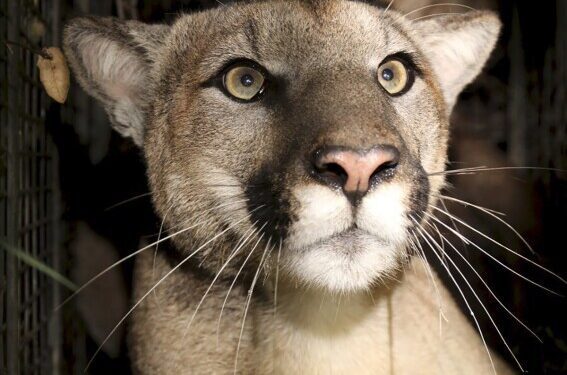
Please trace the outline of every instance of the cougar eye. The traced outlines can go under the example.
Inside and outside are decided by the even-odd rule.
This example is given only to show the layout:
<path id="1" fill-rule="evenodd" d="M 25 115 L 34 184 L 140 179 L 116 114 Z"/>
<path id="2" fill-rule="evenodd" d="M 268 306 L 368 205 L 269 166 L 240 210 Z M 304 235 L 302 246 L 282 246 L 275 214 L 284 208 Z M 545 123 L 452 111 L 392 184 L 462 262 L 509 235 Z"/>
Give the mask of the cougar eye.
<path id="1" fill-rule="evenodd" d="M 265 77 L 259 70 L 247 65 L 237 65 L 229 68 L 224 75 L 223 80 L 223 84 L 226 91 L 232 96 L 238 99 L 247 101 L 255 98 L 255 97 L 263 92 L 265 83 Z"/>
<path id="2" fill-rule="evenodd" d="M 409 90 L 413 82 L 410 71 L 402 61 L 395 59 L 384 61 L 378 68 L 378 80 L 381 86 L 391 95 L 399 95 Z"/>

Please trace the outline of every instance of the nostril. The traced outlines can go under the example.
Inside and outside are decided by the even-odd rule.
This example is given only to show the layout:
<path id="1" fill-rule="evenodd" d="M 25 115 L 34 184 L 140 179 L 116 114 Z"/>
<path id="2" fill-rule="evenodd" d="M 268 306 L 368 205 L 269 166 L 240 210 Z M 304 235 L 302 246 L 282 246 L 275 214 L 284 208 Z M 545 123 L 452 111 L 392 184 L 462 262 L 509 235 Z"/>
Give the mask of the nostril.
<path id="1" fill-rule="evenodd" d="M 398 161 L 393 161 L 380 165 L 371 175 L 369 180 L 374 181 L 382 177 L 385 177 L 393 174 L 398 165 Z"/>
<path id="2" fill-rule="evenodd" d="M 370 176 L 370 182 L 373 183 L 386 178 L 393 176 L 398 166 L 399 162 L 400 154 L 397 148 L 390 146 L 382 146 L 379 152 L 380 157 L 376 168 Z"/>
<path id="3" fill-rule="evenodd" d="M 338 164 L 336 163 L 328 163 L 324 165 L 323 164 L 322 172 L 327 174 L 334 175 L 346 180 L 348 176 L 347 172 Z"/>
<path id="4" fill-rule="evenodd" d="M 339 185 L 340 186 L 344 185 L 348 178 L 348 174 L 343 167 L 341 167 L 338 163 L 332 162 L 326 163 L 316 163 L 315 165 L 316 171 L 321 177 L 326 179 Z"/>

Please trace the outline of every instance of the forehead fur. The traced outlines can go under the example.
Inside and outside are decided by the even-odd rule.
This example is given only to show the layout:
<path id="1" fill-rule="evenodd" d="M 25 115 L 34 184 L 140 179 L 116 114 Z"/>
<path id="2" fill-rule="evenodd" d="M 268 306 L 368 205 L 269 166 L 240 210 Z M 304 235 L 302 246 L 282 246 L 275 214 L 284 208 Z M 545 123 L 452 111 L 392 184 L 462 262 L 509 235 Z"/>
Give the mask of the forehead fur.
<path id="1" fill-rule="evenodd" d="M 480 71 L 497 39 L 500 23 L 491 12 L 475 11 L 465 15 L 448 15 L 417 22 L 407 20 L 397 12 L 354 1 L 336 0 L 321 1 L 273 0 L 264 2 L 239 3 L 180 17 L 173 26 L 148 25 L 109 18 L 78 18 L 70 22 L 65 29 L 64 48 L 72 68 L 85 90 L 101 101 L 108 113 L 115 129 L 142 146 L 145 130 L 153 126 L 151 113 L 164 115 L 173 96 L 181 91 L 193 91 L 221 73 L 220 69 L 232 59 L 247 58 L 262 64 L 276 79 L 280 74 L 297 88 L 310 83 L 310 77 L 332 80 L 340 75 L 356 74 L 359 81 L 375 82 L 375 72 L 380 62 L 389 55 L 399 52 L 409 53 L 422 72 L 422 79 L 432 90 L 431 100 L 441 103 L 448 114 L 459 93 Z M 438 94 L 441 89 L 442 101 Z"/>
<path id="2" fill-rule="evenodd" d="M 332 67 L 337 64 L 351 65 L 353 69 L 360 67 L 375 67 L 388 55 L 401 51 L 417 55 L 420 51 L 409 36 L 410 32 L 404 22 L 397 19 L 399 15 L 365 3 L 349 1 L 288 2 L 280 1 L 272 1 L 230 5 L 201 13 L 182 16 L 174 25 L 167 45 L 169 59 L 165 59 L 156 70 L 162 72 L 176 60 L 175 67 L 179 68 L 179 60 L 198 64 L 192 67 L 191 75 L 197 80 L 206 80 L 231 59 L 248 58 L 263 64 L 272 74 L 289 73 L 290 68 L 309 70 Z"/>

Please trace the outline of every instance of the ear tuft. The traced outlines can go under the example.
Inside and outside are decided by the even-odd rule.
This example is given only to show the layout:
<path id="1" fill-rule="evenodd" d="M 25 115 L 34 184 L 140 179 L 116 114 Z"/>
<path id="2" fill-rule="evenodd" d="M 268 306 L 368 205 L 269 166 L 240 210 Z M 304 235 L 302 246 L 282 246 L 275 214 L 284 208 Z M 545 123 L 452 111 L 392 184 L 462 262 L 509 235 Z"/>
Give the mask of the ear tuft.
<path id="1" fill-rule="evenodd" d="M 147 92 L 150 69 L 158 54 L 159 48 L 166 36 L 169 27 L 162 25 L 149 25 L 134 21 L 123 21 L 112 18 L 102 18 L 86 17 L 72 20 L 65 28 L 64 37 L 64 50 L 74 73 L 83 88 L 102 103 L 109 116 L 114 128 L 124 136 L 132 138 L 137 145 L 141 146 L 143 142 L 145 111 L 150 93 Z"/>
<path id="2" fill-rule="evenodd" d="M 501 22 L 493 12 L 487 11 L 473 11 L 458 15 L 442 15 L 415 22 L 413 27 L 422 43 L 422 50 L 428 58 L 434 71 L 438 78 L 449 111 L 453 106 L 459 94 L 481 71 L 489 57 L 497 41 L 501 27 Z"/>

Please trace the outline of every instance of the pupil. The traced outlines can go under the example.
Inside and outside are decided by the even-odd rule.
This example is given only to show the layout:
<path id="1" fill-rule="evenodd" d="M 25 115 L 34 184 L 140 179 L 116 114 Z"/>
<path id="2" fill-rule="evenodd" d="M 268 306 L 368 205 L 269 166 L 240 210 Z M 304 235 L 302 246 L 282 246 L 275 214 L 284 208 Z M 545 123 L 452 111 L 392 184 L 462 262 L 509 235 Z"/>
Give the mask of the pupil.
<path id="1" fill-rule="evenodd" d="M 383 70 L 382 75 L 383 79 L 387 81 L 391 81 L 394 77 L 394 72 L 390 69 L 387 68 Z"/>
<path id="2" fill-rule="evenodd" d="M 241 78 L 240 80 L 242 85 L 246 87 L 249 87 L 253 85 L 254 83 L 254 79 L 251 75 L 247 74 L 244 74 Z"/>

